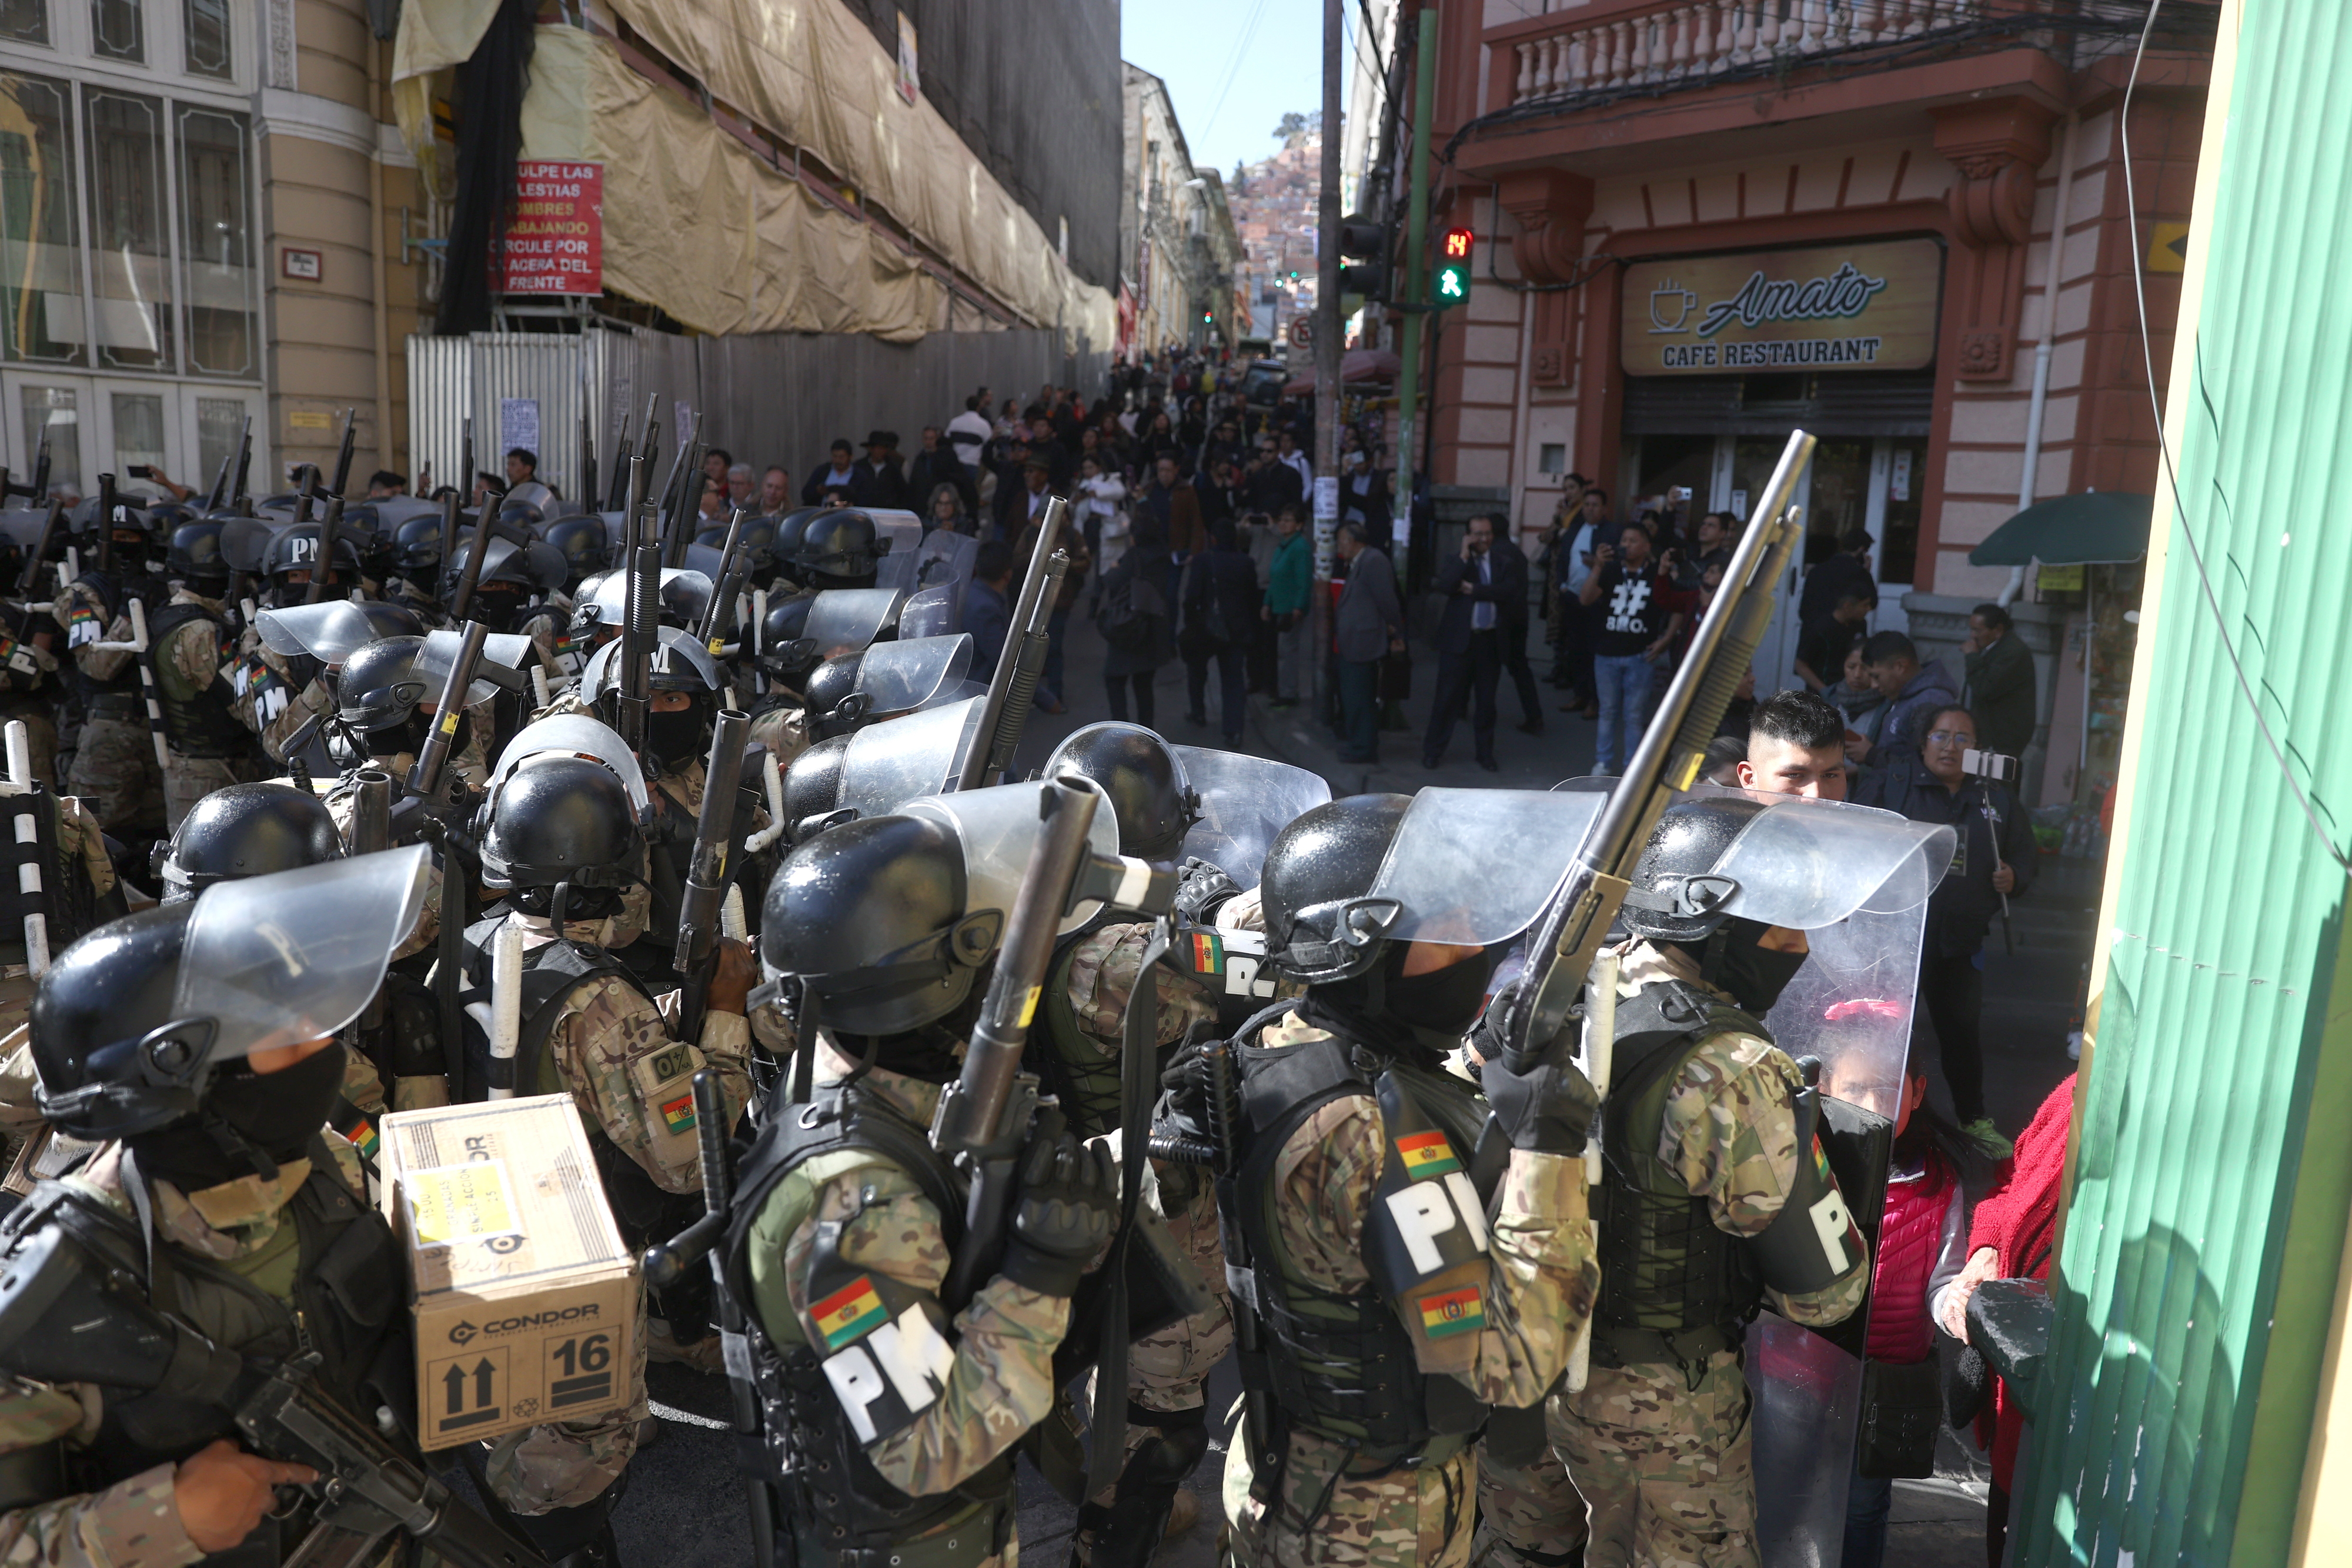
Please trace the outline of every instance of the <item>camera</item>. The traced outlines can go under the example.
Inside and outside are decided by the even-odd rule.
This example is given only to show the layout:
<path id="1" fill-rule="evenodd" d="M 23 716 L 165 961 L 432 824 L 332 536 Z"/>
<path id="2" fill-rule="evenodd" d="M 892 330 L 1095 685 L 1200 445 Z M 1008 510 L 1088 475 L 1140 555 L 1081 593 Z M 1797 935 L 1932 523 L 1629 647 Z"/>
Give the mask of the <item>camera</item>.
<path id="1" fill-rule="evenodd" d="M 1964 749 L 1961 770 L 1969 777 L 1995 783 L 2014 784 L 2018 777 L 2018 759 L 2013 756 L 1972 748 Z"/>

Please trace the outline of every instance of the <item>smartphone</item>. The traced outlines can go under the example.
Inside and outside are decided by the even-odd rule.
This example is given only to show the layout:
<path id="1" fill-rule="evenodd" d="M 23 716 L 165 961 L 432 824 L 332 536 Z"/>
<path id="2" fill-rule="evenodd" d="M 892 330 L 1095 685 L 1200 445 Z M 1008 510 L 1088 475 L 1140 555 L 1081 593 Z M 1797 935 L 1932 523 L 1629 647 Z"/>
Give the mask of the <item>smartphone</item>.
<path id="1" fill-rule="evenodd" d="M 2014 783 L 2018 776 L 2018 760 L 2014 756 L 1969 748 L 1964 750 L 1963 771 L 1969 776 L 1993 782 Z"/>
<path id="2" fill-rule="evenodd" d="M 131 465 L 128 471 L 131 477 L 142 479 L 152 479 L 152 476 L 151 465 Z"/>

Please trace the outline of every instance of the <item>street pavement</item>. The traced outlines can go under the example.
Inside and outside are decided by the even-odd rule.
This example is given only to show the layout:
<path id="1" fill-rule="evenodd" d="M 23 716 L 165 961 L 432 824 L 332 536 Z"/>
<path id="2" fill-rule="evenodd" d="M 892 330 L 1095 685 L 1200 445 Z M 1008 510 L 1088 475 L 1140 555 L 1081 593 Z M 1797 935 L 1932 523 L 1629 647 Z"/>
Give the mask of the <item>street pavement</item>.
<path id="1" fill-rule="evenodd" d="M 2047 858 L 2034 894 L 2015 904 L 2012 954 L 1996 925 L 1986 960 L 1985 1046 L 1988 1095 L 1996 1122 L 2012 1134 L 2023 1127 L 2048 1092 L 2072 1070 L 2063 1047 L 2077 1020 L 2099 890 L 2095 867 Z M 625 1560 L 635 1568 L 705 1568 L 749 1561 L 750 1539 L 723 1380 L 675 1366 L 654 1366 L 648 1377 L 662 1437 L 640 1455 L 614 1521 Z M 1591 769 L 1596 726 L 1558 707 L 1559 693 L 1542 680 L 1549 650 L 1532 650 L 1547 711 L 1545 734 L 1526 737 L 1511 727 L 1523 716 L 1507 675 L 1498 695 L 1497 774 L 1475 767 L 1466 727 L 1457 727 L 1450 754 L 1437 769 L 1423 769 L 1418 756 L 1434 682 L 1435 654 L 1417 647 L 1411 730 L 1383 732 L 1378 766 L 1341 764 L 1330 731 L 1310 721 L 1307 705 L 1277 714 L 1252 697 L 1242 749 L 1320 772 L 1339 794 L 1416 790 L 1427 785 L 1541 789 Z M 1970 1568 L 1981 1562 L 1985 1465 L 1966 1443 L 1947 1433 L 1935 1480 L 1897 1482 L 1886 1561 L 1911 1568 Z M 1066 658 L 1063 715 L 1034 712 L 1016 757 L 1019 769 L 1034 770 L 1068 733 L 1111 716 L 1099 672 L 1104 644 L 1083 616 L 1074 617 Z M 1218 1493 L 1230 1410 L 1237 1393 L 1229 1362 L 1211 1382 L 1213 1446 L 1189 1484 L 1203 1506 L 1201 1523 L 1163 1548 L 1157 1568 L 1211 1568 L 1221 1512 Z M 1066 1561 L 1074 1513 L 1025 1462 L 1019 1467 L 1023 1555 L 1038 1568 L 1057 1568 Z M 1184 665 L 1171 661 L 1155 679 L 1156 727 L 1174 742 L 1215 747 L 1220 736 L 1213 671 L 1208 727 L 1187 724 Z M 1930 1092 L 1948 1112 L 1948 1096 L 1937 1078 Z"/>

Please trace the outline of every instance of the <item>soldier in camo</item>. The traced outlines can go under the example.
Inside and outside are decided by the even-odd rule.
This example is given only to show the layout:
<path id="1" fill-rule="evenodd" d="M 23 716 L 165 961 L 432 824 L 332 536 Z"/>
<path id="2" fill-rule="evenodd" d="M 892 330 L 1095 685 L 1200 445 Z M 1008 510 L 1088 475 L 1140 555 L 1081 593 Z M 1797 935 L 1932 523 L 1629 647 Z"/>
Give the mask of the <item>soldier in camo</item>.
<path id="1" fill-rule="evenodd" d="M 256 740 L 253 705 L 235 689 L 239 660 L 220 603 L 192 584 L 176 586 L 165 608 L 150 619 L 159 698 L 163 708 L 170 761 L 163 777 L 167 828 L 176 830 L 196 802 L 215 790 L 262 778 L 265 766 Z"/>
<path id="2" fill-rule="evenodd" d="M 44 924 L 52 954 L 61 951 L 86 929 L 125 912 L 116 873 L 101 833 L 85 803 L 73 796 L 48 795 L 57 850 L 55 862 L 42 868 L 48 908 Z M 0 923 L 0 1139 L 14 1165 L 39 1153 L 28 1141 L 42 1129 L 42 1117 L 34 1097 L 37 1086 L 26 1021 L 37 987 L 28 967 L 21 922 Z M 0 785 L 0 821 L 4 821 L 18 792 Z M 29 1192 L 30 1181 L 12 1184 L 12 1190 Z"/>
<path id="3" fill-rule="evenodd" d="M 761 936 L 767 970 L 802 975 L 825 1021 L 813 1049 L 814 1097 L 805 1114 L 770 1117 L 742 1166 L 727 1245 L 727 1276 L 748 1310 L 747 1345 L 782 1521 L 803 1568 L 889 1561 L 908 1568 L 1007 1568 L 1017 1560 L 1010 1449 L 1049 1412 L 1055 1396 L 1053 1364 L 1081 1273 L 1110 1240 L 1117 1180 L 1107 1154 L 1082 1148 L 1065 1134 L 1027 1150 L 1003 1264 L 965 1302 L 941 1300 L 950 1259 L 947 1223 L 963 1201 L 953 1172 L 924 1135 L 974 1017 L 1000 915 L 967 909 L 962 851 L 937 823 L 884 815 L 841 826 L 797 848 L 770 885 Z M 882 954 L 925 955 L 875 974 L 862 968 Z"/>
<path id="4" fill-rule="evenodd" d="M 706 1064 L 718 1071 L 725 1089 L 730 1127 L 750 1098 L 746 1010 L 753 964 L 742 944 L 722 941 L 698 1037 L 677 1039 L 678 992 L 656 996 L 597 938 L 635 934 L 612 925 L 626 911 L 622 890 L 643 878 L 645 852 L 633 803 L 620 779 L 598 762 L 552 753 L 527 760 L 504 781 L 493 802 L 482 847 L 484 883 L 505 894 L 506 913 L 478 923 L 466 933 L 468 994 L 487 1001 L 492 949 L 500 927 L 512 924 L 523 932 L 525 1005 L 513 1074 L 516 1093 L 571 1093 L 602 1153 L 599 1167 L 625 1239 L 634 1249 L 672 1236 L 700 1215 L 702 1180 L 691 1079 Z M 707 1291 L 692 1277 L 655 1301 L 647 1343 L 655 1358 L 715 1366 L 719 1348 L 709 1328 Z M 487 1063 L 452 1067 L 464 1080 L 462 1099 L 488 1093 Z M 567 899 L 560 942 L 553 903 L 560 883 Z"/>
<path id="5" fill-rule="evenodd" d="M 55 791 L 58 783 L 56 766 L 58 731 L 54 711 L 63 676 L 54 648 L 57 634 L 47 604 L 0 604 L 0 722 L 25 723 L 33 777 Z"/>
<path id="6" fill-rule="evenodd" d="M 1403 831 L 1407 798 L 1365 795 L 1313 807 L 1275 838 L 1258 890 L 1269 960 L 1307 990 L 1258 1014 L 1234 1043 L 1239 1110 L 1222 1219 L 1244 1336 L 1245 1411 L 1223 1474 L 1229 1561 L 1247 1565 L 1327 1563 L 1459 1567 L 1470 1552 L 1475 1514 L 1475 1440 L 1490 1406 L 1535 1405 L 1559 1375 L 1598 1289 L 1580 1155 L 1592 1093 L 1572 1067 L 1545 1062 L 1524 1073 L 1489 1072 L 1496 1129 L 1509 1149 L 1491 1199 L 1482 1202 L 1465 1170 L 1488 1116 L 1444 1061 L 1475 1019 L 1494 964 L 1487 948 L 1381 937 L 1346 923 Z M 1224 1121 L 1209 1113 L 1209 1060 L 1172 1071 L 1163 1129 L 1191 1140 Z M 1494 873 L 1464 855 L 1456 907 Z"/>
<path id="7" fill-rule="evenodd" d="M 130 601 L 160 607 L 169 596 L 169 585 L 151 570 L 149 529 L 142 515 L 119 506 L 117 517 L 107 526 L 116 559 L 113 571 L 88 570 L 57 596 L 51 616 L 65 632 L 73 688 L 80 700 L 84 716 L 65 785 L 66 792 L 88 800 L 102 829 L 120 833 L 160 828 L 164 821 L 163 783 L 148 724 L 136 656 L 127 646 L 134 640 Z M 90 559 L 100 522 L 93 511 L 84 559 Z"/>
<path id="8" fill-rule="evenodd" d="M 1843 1211 L 1817 1141 L 1800 1141 L 1800 1071 L 1759 1023 L 1805 960 L 1805 934 L 1724 913 L 1706 877 L 1761 805 L 1748 800 L 1702 800 L 1669 807 L 1644 849 L 1625 904 L 1612 1082 L 1602 1123 L 1603 1185 L 1597 1192 L 1604 1280 L 1585 1385 L 1555 1400 L 1553 1442 L 1589 1511 L 1588 1563 L 1729 1568 L 1758 1563 L 1749 1393 L 1742 1365 L 1741 1331 L 1760 1304 L 1801 1325 L 1834 1325 L 1860 1307 L 1869 1283 L 1868 1249 L 1849 1218 L 1843 1236 L 1823 1236 L 1819 1215 Z"/>
<path id="9" fill-rule="evenodd" d="M 403 1252 L 372 1206 L 355 1149 L 321 1124 L 343 1071 L 329 998 L 349 977 L 326 973 L 320 954 L 385 947 L 401 898 L 353 899 L 341 932 L 311 931 L 315 950 L 292 933 L 282 973 L 269 977 L 270 1019 L 237 1018 L 233 1001 L 205 1019 L 223 1062 L 193 1113 L 184 1103 L 112 1076 L 107 1045 L 165 1023 L 179 963 L 204 961 L 189 942 L 191 903 L 165 904 L 118 922 L 116 941 L 77 945 L 45 977 L 32 1019 L 34 1052 L 63 1133 L 87 1137 L 98 1131 L 84 1088 L 107 1087 L 97 1113 L 120 1131 L 68 1176 L 44 1186 L 20 1212 L 19 1226 L 59 1225 L 117 1233 L 136 1258 L 143 1228 L 156 1263 L 177 1259 L 168 1306 L 218 1345 L 264 1362 L 316 1351 L 321 1390 L 349 1408 L 366 1410 L 383 1402 L 366 1378 L 409 1327 L 403 1314 L 382 1312 L 382 1295 L 404 1290 Z M 0 1441 L 14 1473 L 37 1478 L 0 1517 L 0 1556 L 12 1563 L 170 1568 L 247 1545 L 275 1554 L 278 1536 L 254 1533 L 279 1506 L 269 1487 L 316 1479 L 309 1470 L 245 1452 L 224 1408 L 206 1435 L 202 1406 L 173 1399 L 163 1422 L 137 1390 L 109 1387 L 101 1413 L 96 1388 L 103 1370 L 84 1383 L 0 1382 Z M 548 1425 L 509 1443 L 522 1460 L 491 1475 L 491 1487 L 544 1555 L 609 1564 L 611 1540 L 596 1512 L 541 1505 L 608 1494 L 628 1455 L 602 1434 Z M 289 1017 L 308 1021 L 316 1038 L 255 1051 Z M 299 1532 L 307 1503 L 294 1504 L 283 1522 Z M 386 1435 L 415 1451 L 397 1427 Z"/>

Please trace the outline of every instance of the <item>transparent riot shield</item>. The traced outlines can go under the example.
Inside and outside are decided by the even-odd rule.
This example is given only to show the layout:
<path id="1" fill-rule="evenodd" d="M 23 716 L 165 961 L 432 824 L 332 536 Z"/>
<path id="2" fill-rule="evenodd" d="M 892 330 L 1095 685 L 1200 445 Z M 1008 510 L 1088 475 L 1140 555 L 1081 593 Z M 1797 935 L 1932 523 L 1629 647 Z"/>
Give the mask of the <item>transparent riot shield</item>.
<path id="1" fill-rule="evenodd" d="M 1258 885 L 1265 853 L 1281 830 L 1303 812 L 1333 799 L 1329 786 L 1321 776 L 1284 763 L 1235 752 L 1180 745 L 1171 747 L 1198 798 L 1199 819 L 1187 833 L 1178 859 L 1198 858 L 1215 864 L 1244 892 Z"/>
<path id="2" fill-rule="evenodd" d="M 676 627 L 665 625 L 659 629 L 659 646 L 672 659 L 682 659 L 692 665 L 711 690 L 722 690 L 727 682 L 707 649 L 696 637 Z M 625 638 L 613 641 L 597 649 L 583 668 L 578 687 L 579 698 L 583 704 L 593 704 L 617 682 L 620 655 L 627 644 Z"/>
<path id="3" fill-rule="evenodd" d="M 1398 904 L 1396 920 L 1383 934 L 1391 938 L 1481 946 L 1497 944 L 1529 928 L 1564 881 L 1578 846 L 1605 803 L 1602 795 L 1586 792 L 1431 788 L 1414 795 L 1368 897 Z"/>
<path id="4" fill-rule="evenodd" d="M 961 632 L 953 635 L 913 640 L 901 639 L 869 647 L 860 659 L 855 689 L 869 697 L 868 713 L 883 716 L 906 715 L 951 698 L 961 688 L 972 659 L 972 639 Z"/>
<path id="5" fill-rule="evenodd" d="M 940 821 L 955 831 L 963 847 L 968 881 L 967 910 L 994 908 L 1009 914 L 1043 830 L 1041 791 L 1047 786 L 1042 781 L 1029 781 L 930 797 L 904 804 L 899 813 Z M 1116 815 L 1108 809 L 1097 810 L 1090 828 L 1089 846 L 1097 855 L 1117 856 L 1118 852 Z M 1058 926 L 1062 935 L 1076 931 L 1102 909 L 1099 901 L 1083 901 Z"/>
<path id="6" fill-rule="evenodd" d="M 952 789 L 980 737 L 980 726 L 985 707 L 984 694 L 862 727 L 850 737 L 840 768 L 837 804 L 866 817 L 896 813 L 907 801 Z"/>
<path id="7" fill-rule="evenodd" d="M 914 512 L 895 508 L 861 507 L 873 525 L 877 556 L 880 559 L 914 559 L 924 538 L 924 523 Z M 885 538 L 890 541 L 887 550 L 881 544 Z"/>
<path id="8" fill-rule="evenodd" d="M 530 639 L 525 634 L 491 632 L 486 636 L 481 660 L 468 686 L 467 706 L 489 700 L 499 687 L 519 691 L 527 684 L 521 674 L 534 649 Z M 446 628 L 433 630 L 426 634 L 412 664 L 416 678 L 425 683 L 428 695 L 436 701 L 448 678 L 464 640 L 461 632 Z"/>
<path id="9" fill-rule="evenodd" d="M 1779 862 L 1795 888 L 1766 899 L 1773 913 L 1815 916 L 1851 903 L 1844 918 L 1807 929 L 1808 957 L 1765 1020 L 1771 1037 L 1791 1058 L 1819 1060 L 1825 1128 L 1868 1122 L 1845 1112 L 1835 1101 L 1891 1123 L 1898 1106 L 1912 1030 L 1928 894 L 1951 861 L 1953 836 L 1948 827 L 1930 831 L 1890 814 L 1825 802 L 1798 800 L 1774 807 L 1765 819 L 1787 816 L 1738 862 L 1754 878 L 1769 858 Z M 1763 1561 L 1773 1568 L 1819 1568 L 1837 1562 L 1862 1406 L 1863 1361 L 1852 1352 L 1866 1324 L 1867 1305 L 1835 1333 L 1846 1345 L 1767 1311 L 1748 1329 L 1746 1370 L 1754 1396 L 1754 1464 Z M 1790 846 L 1806 842 L 1850 868 L 1843 878 L 1820 876 L 1824 862 L 1799 863 Z M 1883 1205 L 1884 1164 L 1861 1177 Z M 1876 1236 L 1878 1214 L 1856 1212 L 1866 1231 Z M 1873 1201 L 1866 1192 L 1845 1195 L 1857 1208 Z M 1851 1169 L 1841 1171 L 1841 1187 L 1855 1184 Z"/>
<path id="10" fill-rule="evenodd" d="M 210 1061 L 217 1062 L 330 1036 L 350 1022 L 377 992 L 391 955 L 417 925 L 426 886 L 429 851 L 419 845 L 215 884 L 196 900 L 174 983 L 173 1017 L 211 1022 Z"/>
<path id="11" fill-rule="evenodd" d="M 657 594 L 659 619 L 669 624 L 698 627 L 713 591 L 711 579 L 701 571 L 665 567 Z M 575 615 L 580 621 L 617 628 L 626 622 L 627 570 L 618 568 L 584 579 L 575 602 Z"/>
<path id="12" fill-rule="evenodd" d="M 284 656 L 306 654 L 331 667 L 339 667 L 353 651 L 378 640 L 378 632 L 364 612 L 346 599 L 260 610 L 255 624 L 265 646 Z"/>
<path id="13" fill-rule="evenodd" d="M 923 537 L 913 556 L 917 561 L 916 588 L 926 589 L 951 581 L 970 581 L 979 546 L 978 538 L 946 528 L 936 528 Z"/>
<path id="14" fill-rule="evenodd" d="M 940 582 L 912 592 L 899 612 L 898 628 L 900 638 L 913 639 L 950 635 L 961 629 L 962 599 L 966 583 L 961 580 Z"/>
<path id="15" fill-rule="evenodd" d="M 563 714 L 539 720 L 519 731 L 501 751 L 486 787 L 486 795 L 493 803 L 504 781 L 532 758 L 549 754 L 594 760 L 620 778 L 634 806 L 642 813 L 650 805 L 647 786 L 636 757 L 615 730 L 583 714 Z"/>
<path id="16" fill-rule="evenodd" d="M 887 629 L 894 626 L 907 595 L 895 589 L 824 589 L 811 607 L 802 634 L 813 643 L 818 662 L 866 649 Z"/>

